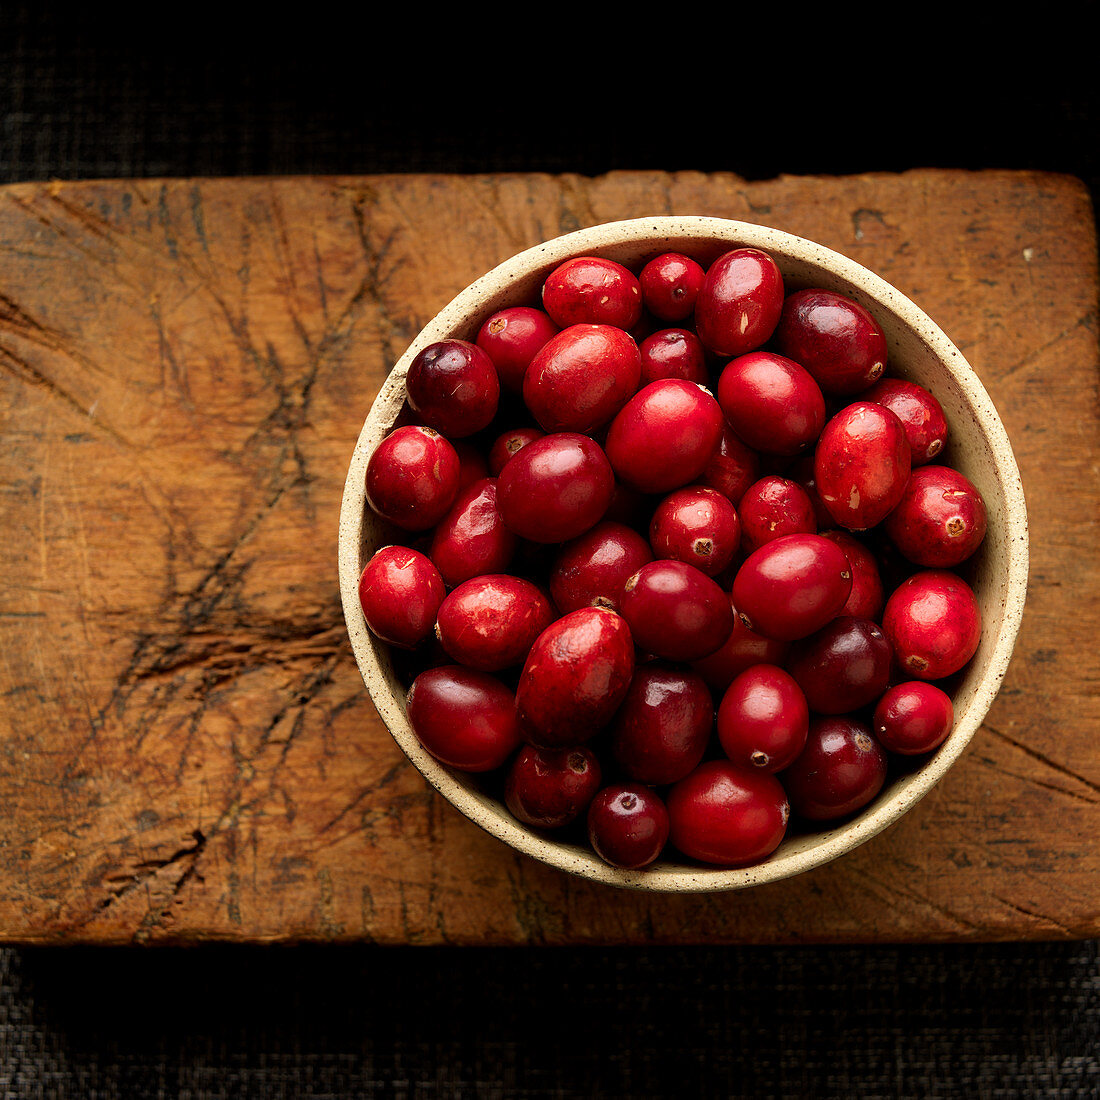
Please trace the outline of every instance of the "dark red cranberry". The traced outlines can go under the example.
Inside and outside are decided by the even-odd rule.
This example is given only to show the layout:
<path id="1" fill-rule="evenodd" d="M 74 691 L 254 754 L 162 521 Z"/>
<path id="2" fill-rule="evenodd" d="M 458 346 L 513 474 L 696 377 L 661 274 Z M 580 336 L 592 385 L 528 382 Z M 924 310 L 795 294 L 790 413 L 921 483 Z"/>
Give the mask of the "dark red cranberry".
<path id="1" fill-rule="evenodd" d="M 723 696 L 717 712 L 717 732 L 722 749 L 733 763 L 745 768 L 774 773 L 788 767 L 805 747 L 809 723 L 809 710 L 806 697 L 792 676 L 781 668 L 768 664 L 757 664 L 740 673 L 732 682 Z"/>
<path id="2" fill-rule="evenodd" d="M 694 315 L 697 334 L 705 347 L 720 356 L 739 356 L 762 346 L 771 336 L 780 318 L 784 296 L 783 278 L 776 263 L 766 252 L 752 248 L 739 248 L 725 253 L 710 265 L 697 297 Z"/>
<path id="3" fill-rule="evenodd" d="M 469 436 L 486 427 L 496 414 L 500 392 L 499 380 L 495 366 L 485 352 L 475 344 L 460 339 L 446 339 L 432 344 L 420 351 L 409 366 L 405 381 L 409 406 L 422 422 L 453 439 Z"/>
<path id="4" fill-rule="evenodd" d="M 739 509 L 742 527 L 742 550 L 749 554 L 766 543 L 784 535 L 817 533 L 817 523 L 812 501 L 804 489 L 792 480 L 775 475 L 767 475 L 749 487 L 742 498 Z"/>
<path id="5" fill-rule="evenodd" d="M 810 821 L 830 821 L 845 817 L 866 806 L 878 795 L 884 785 L 887 767 L 886 753 L 876 740 L 867 724 L 849 716 L 828 716 L 812 719 L 805 749 L 781 777 L 794 813 Z"/>
<path id="6" fill-rule="evenodd" d="M 564 261 L 547 277 L 542 290 L 542 306 L 560 328 L 578 324 L 601 324 L 629 330 L 639 321 L 642 311 L 642 295 L 638 279 L 624 266 L 614 261 L 598 257 L 586 256 Z"/>
<path id="7" fill-rule="evenodd" d="M 460 460 L 450 442 L 432 428 L 409 425 L 398 428 L 382 440 L 369 459 L 366 474 L 366 499 L 374 512 L 404 530 L 423 531 L 433 527 L 449 510 L 457 495 L 460 475 Z"/>
<path id="8" fill-rule="evenodd" d="M 704 385 L 708 384 L 709 376 L 704 351 L 697 337 L 689 330 L 675 328 L 657 331 L 644 339 L 639 347 L 641 362 L 641 386 L 666 378 L 678 378 Z"/>
<path id="9" fill-rule="evenodd" d="M 750 485 L 758 479 L 760 466 L 758 454 L 740 440 L 728 425 L 724 423 L 719 443 L 699 479 L 700 483 L 719 491 L 737 506 Z"/>
<path id="10" fill-rule="evenodd" d="M 475 341 L 493 362 L 503 387 L 513 393 L 521 393 L 524 374 L 533 357 L 559 329 L 545 312 L 531 307 L 518 306 L 505 308 L 494 313 L 483 323 Z"/>
<path id="11" fill-rule="evenodd" d="M 644 786 L 636 784 L 619 784 L 604 789 L 597 794 L 589 806 L 587 817 L 589 841 L 596 853 L 609 865 L 626 870 L 639 870 L 653 863 L 664 849 L 669 833 L 669 816 L 664 804 L 656 793 Z"/>
<path id="12" fill-rule="evenodd" d="M 585 811 L 598 790 L 601 782 L 601 769 L 596 755 L 588 748 L 545 749 L 525 744 L 516 756 L 506 777 L 505 802 L 511 813 L 521 822 L 538 828 L 557 829 L 573 822 Z"/>
<path id="13" fill-rule="evenodd" d="M 959 565 L 976 551 L 985 537 L 987 526 L 987 513 L 982 495 L 969 479 L 955 469 L 939 465 L 926 465 L 914 469 L 899 503 L 885 519 L 885 531 L 899 551 L 914 564 L 929 568 L 948 568 Z"/>
<path id="14" fill-rule="evenodd" d="M 485 455 L 471 443 L 464 439 L 452 441 L 460 463 L 458 494 L 462 493 L 473 484 L 489 476 L 489 466 Z"/>
<path id="15" fill-rule="evenodd" d="M 887 601 L 883 617 L 883 628 L 894 649 L 898 665 L 909 675 L 922 680 L 938 680 L 956 673 L 974 656 L 981 638 L 982 618 L 979 604 L 970 586 L 953 572 L 926 569 L 911 576 L 894 591 Z"/>
<path id="16" fill-rule="evenodd" d="M 645 529 L 653 507 L 653 499 L 648 495 L 617 480 L 611 502 L 604 519 L 639 529 Z"/>
<path id="17" fill-rule="evenodd" d="M 734 626 L 725 643 L 716 651 L 706 657 L 692 662 L 692 667 L 702 675 L 713 691 L 723 694 L 739 674 L 754 665 L 761 664 L 781 665 L 786 658 L 790 643 L 765 637 L 751 630 L 741 619 L 734 608 Z"/>
<path id="18" fill-rule="evenodd" d="M 880 699 L 875 708 L 873 720 L 874 731 L 882 745 L 889 751 L 904 755 L 920 755 L 932 752 L 946 740 L 953 728 L 954 714 L 951 698 L 935 685 L 921 681 L 910 681 L 890 687 Z"/>
<path id="19" fill-rule="evenodd" d="M 661 501 L 655 510 L 649 527 L 649 540 L 656 557 L 686 562 L 712 578 L 722 572 L 734 559 L 740 543 L 741 525 L 737 511 L 729 500 L 716 490 L 703 486 L 690 486 L 675 491 Z"/>
<path id="20" fill-rule="evenodd" d="M 446 594 L 444 583 L 437 569 L 425 555 L 407 547 L 387 546 L 375 552 L 362 571 L 358 586 L 359 599 L 368 627 L 383 641 L 402 648 L 413 648 L 431 633 L 437 612 Z"/>
<path id="21" fill-rule="evenodd" d="M 705 280 L 705 271 L 696 261 L 681 253 L 671 252 L 655 257 L 642 268 L 639 278 L 645 308 L 656 317 L 667 322 L 683 321 L 692 315 L 699 292 Z"/>
<path id="22" fill-rule="evenodd" d="M 821 536 L 832 541 L 841 548 L 848 560 L 852 570 L 852 586 L 850 595 L 840 614 L 876 621 L 880 620 L 885 601 L 884 587 L 876 557 L 865 545 L 849 532 L 838 530 L 821 531 Z"/>
<path id="23" fill-rule="evenodd" d="M 500 434 L 494 441 L 490 449 L 488 459 L 488 471 L 494 477 L 498 477 L 504 466 L 523 446 L 543 437 L 546 433 L 535 427 L 519 427 Z"/>
<path id="24" fill-rule="evenodd" d="M 433 534 L 428 554 L 448 586 L 453 587 L 472 577 L 487 573 L 501 573 L 507 570 L 516 552 L 518 539 L 505 525 L 497 504 L 498 481 L 486 478 L 475 483 L 457 497 L 452 507 L 439 523 Z"/>
<path id="25" fill-rule="evenodd" d="M 589 606 L 600 606 L 619 611 L 625 583 L 639 568 L 653 559 L 651 548 L 644 538 L 634 530 L 617 522 L 605 520 L 584 534 L 562 546 L 552 566 L 549 581 L 550 592 L 555 604 L 563 614 Z"/>
<path id="26" fill-rule="evenodd" d="M 936 398 L 926 389 L 915 383 L 897 378 L 883 378 L 860 396 L 864 399 L 883 405 L 895 413 L 903 424 L 910 447 L 912 467 L 921 466 L 931 461 L 942 452 L 946 442 L 948 427 L 942 407 Z"/>
<path id="27" fill-rule="evenodd" d="M 811 502 L 817 526 L 820 531 L 831 528 L 835 522 L 821 500 L 817 488 L 814 470 L 814 457 L 812 451 L 796 459 L 786 470 L 784 475 L 795 482 L 805 491 Z"/>
<path id="28" fill-rule="evenodd" d="M 836 715 L 855 711 L 876 701 L 888 687 L 891 671 L 892 649 L 882 629 L 870 620 L 840 615 L 813 635 L 794 644 L 786 666 L 803 691 L 811 709 L 820 714 Z"/>

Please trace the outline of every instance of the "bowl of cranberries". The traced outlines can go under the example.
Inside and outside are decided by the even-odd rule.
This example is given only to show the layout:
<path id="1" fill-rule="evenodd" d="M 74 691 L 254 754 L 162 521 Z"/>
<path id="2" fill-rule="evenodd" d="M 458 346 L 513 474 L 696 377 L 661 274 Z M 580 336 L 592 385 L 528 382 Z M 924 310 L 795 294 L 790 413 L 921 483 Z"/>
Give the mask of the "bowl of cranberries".
<path id="1" fill-rule="evenodd" d="M 1018 468 L 1006 433 L 982 384 L 948 337 L 905 295 L 851 259 L 808 240 L 763 226 L 706 217 L 654 217 L 584 228 L 517 254 L 468 287 L 427 324 L 395 366 L 370 409 L 349 466 L 340 520 L 340 587 L 351 643 L 368 691 L 396 742 L 427 780 L 464 815 L 512 847 L 557 868 L 612 885 L 667 891 L 728 890 L 781 879 L 833 860 L 896 821 L 943 777 L 979 727 L 1005 676 L 1023 611 L 1028 561 L 1027 518 Z"/>

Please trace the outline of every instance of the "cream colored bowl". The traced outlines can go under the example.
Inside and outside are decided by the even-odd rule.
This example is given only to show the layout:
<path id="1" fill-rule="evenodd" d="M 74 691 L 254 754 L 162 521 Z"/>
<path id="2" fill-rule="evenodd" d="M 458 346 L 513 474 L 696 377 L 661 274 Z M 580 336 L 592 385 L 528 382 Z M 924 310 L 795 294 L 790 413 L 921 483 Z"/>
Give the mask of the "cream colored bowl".
<path id="1" fill-rule="evenodd" d="M 778 880 L 821 865 L 858 846 L 898 819 L 934 786 L 958 758 L 985 717 L 1006 672 L 1022 616 L 1028 572 L 1027 517 L 1019 472 L 1006 432 L 985 389 L 956 346 L 915 304 L 879 277 L 848 258 L 808 240 L 754 224 L 704 217 L 656 217 L 607 223 L 571 233 L 514 255 L 464 290 L 426 325 L 390 373 L 367 417 L 349 466 L 340 519 L 339 574 L 344 612 L 355 657 L 372 700 L 397 743 L 428 781 L 468 818 L 510 846 L 557 868 L 611 885 L 663 891 L 712 891 L 736 889 Z M 716 869 L 665 859 L 638 873 L 608 867 L 590 850 L 553 839 L 516 821 L 500 802 L 481 791 L 478 778 L 451 771 L 423 750 L 404 715 L 404 690 L 393 674 L 387 646 L 377 641 L 366 626 L 356 588 L 362 567 L 378 546 L 379 530 L 365 506 L 364 479 L 369 456 L 396 420 L 405 399 L 404 377 L 414 356 L 425 346 L 450 336 L 473 340 L 483 318 L 504 306 L 536 303 L 544 278 L 558 263 L 575 256 L 597 254 L 638 270 L 649 259 L 670 249 L 691 255 L 705 264 L 736 245 L 765 249 L 778 263 L 789 289 L 818 286 L 846 294 L 870 310 L 883 328 L 889 347 L 889 373 L 913 379 L 931 390 L 942 403 L 950 428 L 947 461 L 968 476 L 983 493 L 989 513 L 988 535 L 973 564 L 973 584 L 983 612 L 983 639 L 955 694 L 955 728 L 946 742 L 917 770 L 892 780 L 867 809 L 846 822 L 810 835 L 791 835 L 765 863 L 741 869 Z"/>

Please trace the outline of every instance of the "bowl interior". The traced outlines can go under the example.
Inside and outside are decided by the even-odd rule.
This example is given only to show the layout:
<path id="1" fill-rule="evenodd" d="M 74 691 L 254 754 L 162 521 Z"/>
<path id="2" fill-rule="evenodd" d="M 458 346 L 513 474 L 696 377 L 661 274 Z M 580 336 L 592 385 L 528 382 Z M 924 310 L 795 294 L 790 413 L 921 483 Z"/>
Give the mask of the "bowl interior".
<path id="1" fill-rule="evenodd" d="M 342 596 L 352 647 L 372 699 L 398 744 L 429 782 L 474 822 L 512 846 L 553 866 L 613 885 L 660 890 L 727 890 L 781 879 L 826 862 L 875 835 L 918 802 L 956 760 L 981 723 L 1004 677 L 1020 622 L 1027 577 L 1027 523 L 1020 476 L 1006 434 L 989 397 L 960 352 L 917 306 L 879 277 L 844 256 L 802 238 L 753 224 L 709 218 L 664 217 L 611 223 L 569 234 L 513 256 L 463 291 L 424 328 L 393 369 L 369 413 L 350 464 L 341 512 L 340 573 Z M 936 753 L 903 772 L 892 771 L 885 788 L 869 807 L 851 819 L 813 833 L 792 833 L 766 862 L 742 869 L 715 869 L 667 860 L 636 873 L 611 868 L 586 848 L 549 837 L 514 820 L 477 777 L 449 771 L 422 749 L 404 714 L 404 688 L 395 675 L 388 647 L 375 639 L 367 627 L 357 597 L 358 575 L 372 553 L 387 541 L 384 527 L 365 506 L 364 477 L 369 456 L 400 415 L 405 402 L 404 377 L 418 350 L 447 336 L 472 340 L 485 316 L 508 305 L 537 304 L 542 281 L 556 265 L 573 256 L 598 254 L 635 269 L 664 251 L 682 251 L 705 265 L 733 246 L 765 248 L 778 263 L 789 290 L 812 285 L 845 294 L 866 307 L 882 326 L 889 348 L 888 373 L 915 380 L 940 400 L 950 427 L 948 448 L 940 460 L 967 475 L 984 495 L 989 517 L 987 539 L 963 572 L 974 587 L 983 614 L 983 636 L 978 652 L 958 679 L 954 695 L 956 722 L 952 734 Z"/>

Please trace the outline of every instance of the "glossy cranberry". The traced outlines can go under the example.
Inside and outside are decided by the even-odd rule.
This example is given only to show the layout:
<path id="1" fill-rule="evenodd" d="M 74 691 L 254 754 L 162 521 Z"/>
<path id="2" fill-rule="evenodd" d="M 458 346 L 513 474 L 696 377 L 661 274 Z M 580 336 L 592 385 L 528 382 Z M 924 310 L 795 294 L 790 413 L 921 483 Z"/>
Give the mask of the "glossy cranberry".
<path id="1" fill-rule="evenodd" d="M 760 464 L 758 454 L 740 440 L 728 425 L 724 423 L 719 443 L 699 479 L 700 483 L 717 490 L 729 499 L 734 505 L 738 505 L 749 486 L 758 479 Z"/>
<path id="2" fill-rule="evenodd" d="M 657 558 L 681 561 L 694 566 L 708 576 L 713 577 L 722 572 L 733 560 L 740 544 L 741 524 L 737 511 L 729 500 L 716 490 L 703 486 L 690 486 L 675 491 L 663 499 L 654 511 L 649 530 L 649 541 Z"/>
<path id="3" fill-rule="evenodd" d="M 496 414 L 500 392 L 500 384 L 496 369 L 488 355 L 475 344 L 460 339 L 448 339 L 431 344 L 416 355 L 409 367 L 405 380 L 409 406 L 422 422 L 452 439 L 469 436 L 486 427 Z"/>
<path id="4" fill-rule="evenodd" d="M 817 533 L 817 523 L 812 501 L 804 489 L 792 480 L 775 475 L 767 475 L 751 485 L 742 498 L 739 509 L 742 526 L 742 549 L 749 554 L 766 543 L 784 535 Z"/>
<path id="5" fill-rule="evenodd" d="M 634 647 L 628 625 L 619 615 L 603 608 L 584 608 L 567 614 L 550 625 L 534 642 L 520 677 L 516 695 L 517 712 L 526 738 L 532 743 L 553 748 L 583 743 L 608 724 L 628 690 L 634 670 Z"/>
<path id="6" fill-rule="evenodd" d="M 898 504 L 885 520 L 885 531 L 899 551 L 914 564 L 930 568 L 949 568 L 960 564 L 971 556 L 983 542 L 987 527 L 987 512 L 982 495 L 969 479 L 955 469 L 939 465 L 925 465 L 914 470 Z"/>
<path id="7" fill-rule="evenodd" d="M 708 385 L 709 377 L 704 351 L 697 337 L 689 330 L 673 328 L 657 331 L 645 338 L 639 346 L 641 361 L 641 386 L 666 378 L 679 378 L 702 385 Z"/>
<path id="8" fill-rule="evenodd" d="M 472 577 L 483 574 L 504 572 L 513 560 L 518 542 L 516 535 L 505 526 L 497 504 L 498 482 L 494 479 L 486 478 L 475 483 L 457 497 L 452 507 L 439 523 L 433 534 L 428 554 L 448 586 L 453 587 Z"/>
<path id="9" fill-rule="evenodd" d="M 543 543 L 562 542 L 576 537 L 592 527 L 602 518 L 610 505 L 615 483 L 614 473 L 603 450 L 589 437 L 575 433 L 554 433 L 532 442 L 520 450 L 502 470 L 499 480 L 498 505 L 505 524 L 520 537 Z"/>
<path id="10" fill-rule="evenodd" d="M 406 696 L 406 711 L 411 727 L 425 749 L 444 764 L 466 772 L 487 772 L 500 767 L 521 743 L 513 694 L 502 682 L 490 674 L 458 665 L 444 665 L 421 672 L 412 683 Z"/>
<path id="11" fill-rule="evenodd" d="M 876 621 L 880 620 L 885 601 L 884 587 L 876 557 L 865 545 L 849 532 L 834 529 L 821 532 L 822 537 L 829 539 L 841 548 L 848 560 L 852 570 L 852 588 L 841 614 Z"/>
<path id="12" fill-rule="evenodd" d="M 502 387 L 514 393 L 521 393 L 524 375 L 533 357 L 559 329 L 544 311 L 526 306 L 504 308 L 494 313 L 482 324 L 475 342 L 489 357 L 496 368 Z"/>
<path id="13" fill-rule="evenodd" d="M 433 527 L 449 510 L 458 492 L 460 465 L 458 456 L 450 442 L 432 428 L 410 425 L 397 428 L 382 440 L 369 459 L 366 474 L 366 499 L 375 513 L 404 530 L 423 531 Z"/>
<path id="14" fill-rule="evenodd" d="M 790 641 L 809 636 L 836 616 L 847 601 L 851 587 L 851 568 L 842 550 L 829 540 L 813 534 L 794 534 L 772 540 L 748 556 L 738 571 L 732 589 L 733 601 L 743 622 L 757 632 L 779 640 Z"/>
<path id="15" fill-rule="evenodd" d="M 910 447 L 912 467 L 927 464 L 943 451 L 946 442 L 948 427 L 943 410 L 939 402 L 928 390 L 913 382 L 897 378 L 884 377 L 863 394 L 860 398 L 883 405 L 895 413 L 903 424 Z"/>
<path id="16" fill-rule="evenodd" d="M 507 574 L 489 574 L 470 579 L 457 586 L 443 601 L 438 611 L 436 635 L 444 650 L 459 664 L 489 672 L 500 670 L 523 663 L 534 641 L 554 620 L 554 611 L 547 597 L 530 581 Z"/>
<path id="17" fill-rule="evenodd" d="M 815 378 L 825 393 L 832 395 L 851 395 L 866 389 L 883 375 L 887 358 L 887 345 L 881 329 L 868 311 L 852 299 L 825 289 L 806 289 L 790 294 L 785 301 L 775 335 L 776 348 L 784 355 L 802 364 Z"/>
<path id="18" fill-rule="evenodd" d="M 769 664 L 757 664 L 738 674 L 724 694 L 717 712 L 717 733 L 722 749 L 730 760 L 741 767 L 775 773 L 789 766 L 805 746 L 809 723 L 809 708 L 804 694 L 792 676 L 782 668 Z"/>
<path id="19" fill-rule="evenodd" d="M 903 426 L 896 416 L 886 408 L 871 402 L 859 401 L 846 406 L 828 422 L 822 432 L 815 451 L 815 479 L 822 502 L 837 525 L 849 530 L 866 530 L 879 524 L 900 501 L 910 476 L 910 452 Z"/>
<path id="20" fill-rule="evenodd" d="M 706 468 L 721 438 L 723 422 L 722 411 L 712 395 L 700 385 L 679 379 L 666 379 L 649 384 L 632 397 L 611 423 L 606 442 L 607 455 L 617 476 L 629 485 L 643 492 L 654 494 L 666 493 L 696 480 Z"/>
<path id="21" fill-rule="evenodd" d="M 791 643 L 764 637 L 747 627 L 733 608 L 734 614 L 733 628 L 728 638 L 718 650 L 704 658 L 691 662 L 693 668 L 702 675 L 708 685 L 715 692 L 724 693 L 739 674 L 756 664 L 782 665 L 786 658 Z"/>
<path id="22" fill-rule="evenodd" d="M 733 613 L 728 596 L 715 581 L 694 567 L 680 561 L 662 560 L 643 565 L 626 583 L 621 609 L 636 643 L 641 650 L 669 660 L 691 662 L 715 652 L 727 639 L 733 627 Z"/>
<path id="23" fill-rule="evenodd" d="M 586 810 L 599 788 L 601 780 L 601 769 L 596 755 L 588 748 L 545 749 L 526 744 L 520 749 L 509 770 L 505 784 L 505 803 L 512 814 L 521 822 L 539 828 L 558 829 L 574 821 Z"/>
<path id="24" fill-rule="evenodd" d="M 697 298 L 705 279 L 705 271 L 696 261 L 681 253 L 669 252 L 656 257 L 648 262 L 641 270 L 639 278 L 645 308 L 656 317 L 667 322 L 677 322 L 689 318 L 694 310 Z"/>
<path id="25" fill-rule="evenodd" d="M 705 863 L 724 866 L 739 866 L 762 861 L 774 852 L 784 837 L 789 817 L 788 798 L 776 777 L 760 770 L 743 768 L 724 760 L 713 760 L 704 763 L 673 787 L 668 796 L 670 835 L 673 845 L 688 857 Z"/>
<path id="26" fill-rule="evenodd" d="M 938 680 L 957 672 L 974 656 L 981 638 L 982 622 L 980 607 L 969 585 L 954 573 L 938 570 L 923 570 L 908 578 L 888 598 L 883 616 L 883 628 L 894 649 L 898 665 L 909 675 L 922 680 Z"/>
<path id="27" fill-rule="evenodd" d="M 607 324 L 577 324 L 566 328 L 550 339 L 533 359 L 524 377 L 523 394 L 525 403 L 540 425 L 548 432 L 591 432 L 606 425 L 637 390 L 641 376 L 641 355 L 629 333 Z"/>
<path id="28" fill-rule="evenodd" d="M 523 446 L 543 437 L 546 433 L 535 427 L 519 427 L 500 434 L 491 445 L 488 457 L 488 471 L 494 477 L 498 477 L 504 466 Z"/>
<path id="29" fill-rule="evenodd" d="M 887 690 L 876 705 L 873 720 L 874 731 L 880 743 L 889 751 L 904 755 L 920 755 L 934 751 L 947 739 L 953 727 L 954 713 L 951 698 L 937 686 L 923 681 L 911 681 L 895 685 Z"/>
<path id="30" fill-rule="evenodd" d="M 551 568 L 549 582 L 551 597 L 560 611 L 565 613 L 589 606 L 600 606 L 619 612 L 625 583 L 640 567 L 654 559 L 648 542 L 632 528 L 606 519 L 584 534 L 562 546 Z"/>
<path id="31" fill-rule="evenodd" d="M 619 784 L 605 788 L 596 795 L 589 807 L 587 817 L 589 841 L 599 857 L 612 866 L 628 870 L 639 870 L 656 861 L 666 845 L 669 833 L 669 815 L 660 797 L 647 787 L 636 784 Z"/>
<path id="32" fill-rule="evenodd" d="M 547 277 L 542 290 L 542 305 L 553 321 L 561 328 L 577 324 L 611 325 L 623 329 L 631 329 L 640 319 L 643 305 L 640 285 L 637 278 L 624 266 L 614 261 L 598 257 L 586 256 L 565 261 Z"/>
<path id="33" fill-rule="evenodd" d="M 887 757 L 866 723 L 848 716 L 826 716 L 811 720 L 806 748 L 781 777 L 795 814 L 812 821 L 831 821 L 847 816 L 868 805 L 882 789 L 886 777 Z"/>
<path id="34" fill-rule="evenodd" d="M 804 693 L 811 709 L 816 713 L 833 715 L 853 712 L 876 701 L 888 687 L 891 669 L 892 648 L 882 629 L 870 620 L 840 615 L 813 635 L 794 644 L 787 663 L 787 668 Z"/>
<path id="35" fill-rule="evenodd" d="M 688 669 L 654 660 L 637 669 L 623 703 L 616 714 L 611 727 L 613 755 L 622 770 L 631 780 L 652 785 L 671 784 L 684 777 L 701 762 L 712 731 L 714 712 L 710 690 L 700 675 Z"/>
<path id="36" fill-rule="evenodd" d="M 473 484 L 489 476 L 489 466 L 485 455 L 468 440 L 460 439 L 452 442 L 460 463 L 458 493 L 461 494 Z"/>
<path id="37" fill-rule="evenodd" d="M 362 571 L 358 586 L 359 599 L 368 627 L 380 640 L 405 649 L 414 647 L 431 633 L 437 612 L 446 594 L 444 583 L 437 569 L 425 555 L 407 547 L 387 546 L 375 552 Z"/>
<path id="38" fill-rule="evenodd" d="M 811 446 L 820 434 L 827 418 L 823 394 L 814 379 L 798 363 L 773 353 L 757 351 L 732 359 L 721 372 L 717 386 L 717 398 L 731 428 L 744 443 L 758 451 L 773 455 L 793 456 Z"/>
<path id="39" fill-rule="evenodd" d="M 783 305 L 784 289 L 782 276 L 774 260 L 765 252 L 752 248 L 739 248 L 726 253 L 710 264 L 697 298 L 694 315 L 697 333 L 704 346 L 716 354 L 724 356 L 739 356 L 762 346 L 771 336 L 779 320 Z"/>

